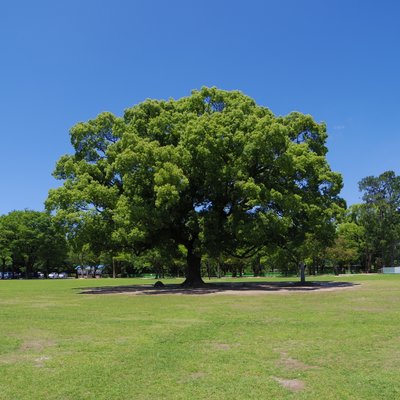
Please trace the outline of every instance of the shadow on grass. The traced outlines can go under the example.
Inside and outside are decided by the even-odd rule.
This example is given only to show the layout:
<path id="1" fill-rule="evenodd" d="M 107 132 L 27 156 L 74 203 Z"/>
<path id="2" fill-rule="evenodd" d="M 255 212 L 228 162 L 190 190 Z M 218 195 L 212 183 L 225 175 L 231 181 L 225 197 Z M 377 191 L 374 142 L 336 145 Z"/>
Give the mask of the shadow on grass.
<path id="1" fill-rule="evenodd" d="M 266 282 L 237 282 L 205 283 L 202 287 L 192 288 L 184 287 L 178 284 L 167 284 L 163 287 L 156 288 L 152 285 L 137 285 L 113 286 L 82 288 L 80 294 L 121 294 L 144 295 L 169 295 L 173 294 L 180 295 L 202 295 L 233 294 L 254 295 L 258 294 L 280 292 L 300 292 L 329 291 L 360 286 L 350 282 L 320 281 L 316 282 L 307 282 L 303 285 L 299 282 Z"/>

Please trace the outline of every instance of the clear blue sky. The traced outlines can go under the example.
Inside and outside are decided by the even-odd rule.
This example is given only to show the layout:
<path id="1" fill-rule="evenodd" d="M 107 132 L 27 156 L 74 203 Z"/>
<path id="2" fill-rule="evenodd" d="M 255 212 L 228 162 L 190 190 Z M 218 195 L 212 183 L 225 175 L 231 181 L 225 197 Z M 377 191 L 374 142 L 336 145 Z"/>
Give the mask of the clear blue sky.
<path id="1" fill-rule="evenodd" d="M 188 95 L 192 89 L 204 86 L 216 86 L 223 89 L 238 89 L 281 116 L 293 110 L 311 114 L 318 121 L 326 121 L 330 135 L 328 158 L 332 169 L 343 174 L 345 184 L 342 194 L 349 204 L 359 202 L 358 181 L 368 175 L 377 175 L 389 169 L 399 173 L 400 126 L 400 3 L 396 1 L 326 1 L 296 0 L 264 1 L 204 0 L 200 1 L 178 0 L 117 0 L 109 1 L 93 0 L 35 1 L 1 0 L 0 5 L 0 163 L 0 213 L 26 208 L 41 210 L 49 189 L 60 184 L 50 176 L 56 161 L 62 154 L 71 153 L 68 131 L 76 122 L 88 120 L 104 110 L 121 115 L 124 109 L 148 98 L 177 98 Z"/>

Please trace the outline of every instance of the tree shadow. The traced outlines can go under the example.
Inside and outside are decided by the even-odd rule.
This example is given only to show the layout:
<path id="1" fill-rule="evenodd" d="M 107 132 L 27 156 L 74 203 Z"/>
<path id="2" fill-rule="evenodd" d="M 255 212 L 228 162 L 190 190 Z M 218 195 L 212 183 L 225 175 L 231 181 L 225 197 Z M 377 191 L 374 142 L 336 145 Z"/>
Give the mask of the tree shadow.
<path id="1" fill-rule="evenodd" d="M 271 282 L 265 281 L 263 282 L 221 282 L 205 283 L 202 287 L 192 288 L 184 287 L 179 284 L 167 284 L 163 287 L 155 287 L 149 284 L 139 285 L 114 286 L 94 287 L 81 288 L 80 294 L 92 295 L 107 294 L 122 294 L 145 295 L 201 295 L 230 294 L 251 294 L 253 295 L 265 293 L 282 292 L 302 292 L 329 291 L 359 286 L 360 285 L 350 282 L 320 281 L 312 281 L 302 284 L 299 282 Z"/>

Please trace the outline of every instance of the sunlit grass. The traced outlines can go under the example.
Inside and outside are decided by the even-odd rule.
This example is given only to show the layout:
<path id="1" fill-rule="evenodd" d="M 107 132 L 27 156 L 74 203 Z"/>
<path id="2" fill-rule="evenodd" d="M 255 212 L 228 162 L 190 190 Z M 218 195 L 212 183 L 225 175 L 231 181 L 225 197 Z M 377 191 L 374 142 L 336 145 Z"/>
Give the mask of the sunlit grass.
<path id="1" fill-rule="evenodd" d="M 111 295 L 80 295 L 82 287 L 145 283 L 149 284 L 155 281 L 133 279 L 111 280 L 0 281 L 0 400 L 49 399 L 291 399 L 400 399 L 398 380 L 400 369 L 400 276 L 364 276 L 360 275 L 334 279 L 362 284 L 358 287 L 331 292 L 293 293 L 274 293 L 255 296 L 243 295 L 194 296 L 168 295 L 157 296 Z"/>

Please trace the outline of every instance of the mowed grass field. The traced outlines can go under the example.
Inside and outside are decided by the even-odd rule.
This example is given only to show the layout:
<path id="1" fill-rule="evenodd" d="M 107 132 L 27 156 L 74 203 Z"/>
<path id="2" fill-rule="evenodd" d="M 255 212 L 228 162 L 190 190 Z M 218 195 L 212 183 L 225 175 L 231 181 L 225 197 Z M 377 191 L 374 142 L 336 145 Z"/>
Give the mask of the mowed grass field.
<path id="1" fill-rule="evenodd" d="M 355 275 L 336 278 L 324 277 L 318 279 L 349 281 L 355 284 L 354 288 L 320 292 L 279 292 L 257 295 L 183 295 L 81 294 L 81 288 L 112 285 L 149 284 L 155 281 L 131 279 L 16 281 L 0 281 L 0 400 L 75 399 L 296 399 L 400 399 L 400 277 Z"/>

